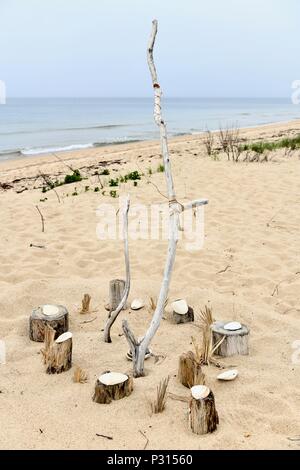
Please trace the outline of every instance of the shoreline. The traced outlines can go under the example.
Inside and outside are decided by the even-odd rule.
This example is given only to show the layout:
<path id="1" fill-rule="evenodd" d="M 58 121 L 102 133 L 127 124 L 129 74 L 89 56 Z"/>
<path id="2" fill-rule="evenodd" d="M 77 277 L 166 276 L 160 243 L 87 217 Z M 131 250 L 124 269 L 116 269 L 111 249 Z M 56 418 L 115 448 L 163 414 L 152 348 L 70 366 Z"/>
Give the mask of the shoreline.
<path id="1" fill-rule="evenodd" d="M 90 164 L 95 163 L 95 158 L 106 158 L 112 162 L 117 155 L 124 157 L 132 152 L 137 154 L 148 150 L 158 154 L 160 156 L 160 140 L 143 140 L 138 142 L 131 142 L 119 144 L 111 144 L 99 147 L 63 152 L 59 152 L 22 157 L 14 159 L 0 161 L 0 182 L 6 181 L 10 174 L 22 171 L 33 171 L 37 167 L 48 167 L 49 165 L 54 168 L 60 165 L 65 165 L 73 161 L 80 165 Z M 252 127 L 240 128 L 240 137 L 252 140 L 257 140 L 262 137 L 268 139 L 274 139 L 274 132 L 278 132 L 287 135 L 292 132 L 300 133 L 300 119 L 280 123 L 268 124 Z M 171 149 L 192 142 L 195 144 L 203 145 L 203 141 L 204 133 L 177 136 L 169 139 L 169 145 Z M 218 130 L 212 132 L 217 134 Z"/>
<path id="2" fill-rule="evenodd" d="M 83 152 L 87 152 L 102 149 L 112 148 L 116 147 L 120 148 L 129 146 L 149 143 L 150 145 L 154 145 L 159 142 L 159 136 L 156 141 L 152 139 L 130 140 L 117 142 L 119 141 L 97 144 L 78 144 L 78 148 L 72 148 L 65 150 L 45 151 L 38 153 L 23 154 L 21 149 L 16 151 L 10 150 L 6 152 L 0 153 L 0 167 L 10 162 L 31 160 L 36 158 L 39 159 L 48 158 L 56 154 L 60 156 L 77 154 Z M 250 130 L 257 131 L 272 127 L 273 128 L 291 126 L 291 125 L 300 123 L 300 119 L 292 119 L 294 120 L 269 122 L 268 124 L 263 124 L 241 127 L 239 129 L 241 134 Z M 202 138 L 206 131 L 200 131 L 198 132 L 193 132 L 185 134 L 175 135 L 169 135 L 169 143 L 189 139 Z M 1 159 L 1 155 L 19 154 L 19 156 Z M 219 129 L 215 129 L 210 132 L 215 133 L 219 132 Z M 76 147 L 77 144 L 65 146 L 68 147 Z"/>

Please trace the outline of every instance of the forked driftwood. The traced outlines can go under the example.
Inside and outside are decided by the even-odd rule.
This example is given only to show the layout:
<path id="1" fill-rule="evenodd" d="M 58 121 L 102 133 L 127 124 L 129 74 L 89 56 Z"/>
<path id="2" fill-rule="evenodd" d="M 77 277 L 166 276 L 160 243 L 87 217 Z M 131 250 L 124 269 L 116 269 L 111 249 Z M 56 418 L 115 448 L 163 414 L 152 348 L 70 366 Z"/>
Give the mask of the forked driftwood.
<path id="1" fill-rule="evenodd" d="M 150 343 L 159 327 L 163 315 L 165 303 L 167 297 L 173 268 L 175 259 L 178 236 L 180 214 L 185 210 L 195 208 L 207 204 L 208 200 L 202 199 L 196 200 L 183 205 L 177 201 L 173 181 L 168 145 L 166 125 L 161 112 L 161 100 L 162 92 L 158 81 L 156 69 L 153 57 L 153 50 L 157 33 L 157 20 L 152 21 L 152 30 L 148 46 L 148 64 L 151 75 L 154 91 L 154 119 L 160 131 L 161 148 L 163 159 L 169 204 L 169 235 L 168 250 L 163 279 L 156 308 L 150 325 L 144 336 L 141 340 L 137 340 L 130 328 L 126 320 L 123 321 L 123 330 L 132 352 L 133 362 L 133 373 L 134 377 L 140 377 L 144 375 L 144 365 L 145 355 Z"/>
<path id="2" fill-rule="evenodd" d="M 116 309 L 110 312 L 104 329 L 104 341 L 111 344 L 111 336 L 110 334 L 111 328 L 127 301 L 130 289 L 130 267 L 129 258 L 128 235 L 128 215 L 130 204 L 130 200 L 128 195 L 124 209 L 123 216 L 123 230 L 124 246 L 124 250 L 126 270 L 126 278 L 125 287 L 122 299 Z"/>

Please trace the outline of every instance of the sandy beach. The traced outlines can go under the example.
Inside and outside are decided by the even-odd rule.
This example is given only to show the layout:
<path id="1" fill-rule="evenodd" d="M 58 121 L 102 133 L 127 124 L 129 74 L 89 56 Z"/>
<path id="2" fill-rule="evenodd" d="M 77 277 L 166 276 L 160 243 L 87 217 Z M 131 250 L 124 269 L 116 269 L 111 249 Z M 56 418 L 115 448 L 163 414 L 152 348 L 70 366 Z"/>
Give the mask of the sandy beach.
<path id="1" fill-rule="evenodd" d="M 130 372 L 131 364 L 126 358 L 128 346 L 121 327 L 122 319 L 127 318 L 138 336 L 144 333 L 153 317 L 148 307 L 149 297 L 156 297 L 160 288 L 167 247 L 165 240 L 130 240 L 132 283 L 129 299 L 142 298 L 147 306 L 138 311 L 127 310 L 122 312 L 112 330 L 112 344 L 103 343 L 102 331 L 107 317 L 108 287 L 110 279 L 124 277 L 123 245 L 120 240 L 99 240 L 96 235 L 97 207 L 104 202 L 118 206 L 118 198 L 111 197 L 110 190 L 116 190 L 118 195 L 130 193 L 132 203 L 152 204 L 165 201 L 157 189 L 165 193 L 164 173 L 156 171 L 161 162 L 159 142 L 153 141 L 102 147 L 80 151 L 6 161 L 0 164 L 1 230 L 0 259 L 0 339 L 6 344 L 6 364 L 0 365 L 0 449 L 143 449 L 147 443 L 147 449 L 298 449 L 300 441 L 288 439 L 300 435 L 300 356 L 292 345 L 300 338 L 300 210 L 300 153 L 297 149 L 288 156 L 281 150 L 273 151 L 268 163 L 229 162 L 224 155 L 215 160 L 206 154 L 202 135 L 176 137 L 170 141 L 173 174 L 178 200 L 183 203 L 198 198 L 209 198 L 205 211 L 205 242 L 202 250 L 190 253 L 180 241 L 168 299 L 185 298 L 197 313 L 207 305 L 211 306 L 215 320 L 235 320 L 250 326 L 250 355 L 221 359 L 222 365 L 239 369 L 238 379 L 224 384 L 216 379 L 220 371 L 216 366 L 203 367 L 208 384 L 214 393 L 220 422 L 217 432 L 203 436 L 192 434 L 188 427 L 187 403 L 168 398 L 165 412 L 151 416 L 149 401 L 154 398 L 159 381 L 170 374 L 169 392 L 189 398 L 189 390 L 181 385 L 176 378 L 179 354 L 191 350 L 191 337 L 199 335 L 199 330 L 194 324 L 176 325 L 170 322 L 167 313 L 151 345 L 154 354 L 166 357 L 155 362 L 153 357 L 146 361 L 146 376 L 135 380 L 131 396 L 108 405 L 97 404 L 92 401 L 95 379 L 104 371 Z M 46 375 L 40 351 L 43 344 L 30 341 L 28 335 L 28 321 L 33 308 L 50 303 L 66 305 L 70 315 L 70 330 L 73 334 L 73 368 L 67 372 L 56 375 Z M 250 140 L 271 140 L 300 134 L 300 121 L 242 130 L 241 136 Z M 70 167 L 79 169 L 85 180 L 42 193 L 43 180 L 39 172 L 59 180 L 70 172 Z M 145 174 L 135 187 L 131 180 L 116 188 L 108 187 L 108 179 L 136 170 Z M 78 313 L 84 293 L 91 294 L 93 312 L 84 316 Z M 76 364 L 84 369 L 90 378 L 86 384 L 73 383 L 72 377 Z M 45 232 L 41 231 L 41 221 L 37 205 L 45 218 Z M 110 176 L 98 176 L 104 168 L 109 170 Z M 113 437 L 108 439 L 97 434 Z"/>

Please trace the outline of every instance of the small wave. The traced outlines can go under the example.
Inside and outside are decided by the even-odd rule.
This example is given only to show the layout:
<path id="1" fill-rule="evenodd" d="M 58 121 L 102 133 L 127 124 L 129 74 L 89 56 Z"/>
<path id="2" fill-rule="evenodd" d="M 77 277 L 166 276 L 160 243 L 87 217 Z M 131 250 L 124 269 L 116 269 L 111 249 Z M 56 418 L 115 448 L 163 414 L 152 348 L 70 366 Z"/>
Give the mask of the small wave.
<path id="1" fill-rule="evenodd" d="M 95 147 L 101 147 L 111 145 L 119 145 L 129 143 L 135 143 L 143 141 L 140 139 L 117 139 L 115 140 L 108 141 L 102 142 L 97 142 L 92 145 Z"/>
<path id="2" fill-rule="evenodd" d="M 45 154 L 55 152 L 60 152 L 76 150 L 90 148 L 94 147 L 94 144 L 90 143 L 88 144 L 76 144 L 58 147 L 41 148 L 37 148 L 27 149 L 21 150 L 21 154 L 25 156 L 34 155 Z"/>
<path id="3" fill-rule="evenodd" d="M 65 152 L 75 150 L 86 149 L 90 148 L 101 147 L 111 145 L 119 145 L 129 143 L 140 142 L 140 139 L 135 139 L 125 138 L 123 139 L 107 140 L 107 141 L 91 143 L 83 144 L 75 144 L 63 146 L 49 147 L 32 148 L 28 149 L 23 149 L 20 151 L 20 155 L 29 156 L 52 153 L 55 152 Z"/>

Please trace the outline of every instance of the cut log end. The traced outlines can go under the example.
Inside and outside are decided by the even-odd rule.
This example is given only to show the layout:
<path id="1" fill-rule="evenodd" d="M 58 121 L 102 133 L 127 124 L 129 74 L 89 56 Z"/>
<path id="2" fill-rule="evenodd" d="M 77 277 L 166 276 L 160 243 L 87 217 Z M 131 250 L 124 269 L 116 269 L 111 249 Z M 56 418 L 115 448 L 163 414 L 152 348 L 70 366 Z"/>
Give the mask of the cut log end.
<path id="1" fill-rule="evenodd" d="M 29 320 L 29 336 L 32 341 L 41 342 L 45 341 L 45 327 L 48 326 L 54 329 L 55 333 L 55 338 L 68 331 L 69 323 L 69 315 L 67 310 L 64 306 L 60 305 L 43 305 L 33 310 Z"/>
<path id="2" fill-rule="evenodd" d="M 213 343 L 216 344 L 220 341 L 220 346 L 216 349 L 215 354 L 222 357 L 230 357 L 236 355 L 249 355 L 249 336 L 250 332 L 249 328 L 245 325 L 241 325 L 241 328 L 237 330 L 227 330 L 223 327 L 229 322 L 216 322 L 212 325 Z"/>
<path id="3" fill-rule="evenodd" d="M 125 374 L 110 372 L 106 372 L 100 376 L 97 380 L 95 385 L 95 389 L 93 397 L 93 401 L 97 403 L 104 404 L 110 404 L 114 400 L 118 400 L 128 396 L 132 393 L 133 387 L 133 381 L 132 377 Z"/>
<path id="4" fill-rule="evenodd" d="M 211 433 L 215 431 L 219 423 L 219 419 L 217 411 L 215 405 L 215 401 L 213 393 L 208 387 L 202 386 L 196 386 L 191 390 L 192 396 L 189 405 L 189 426 L 193 433 L 200 435 Z"/>

